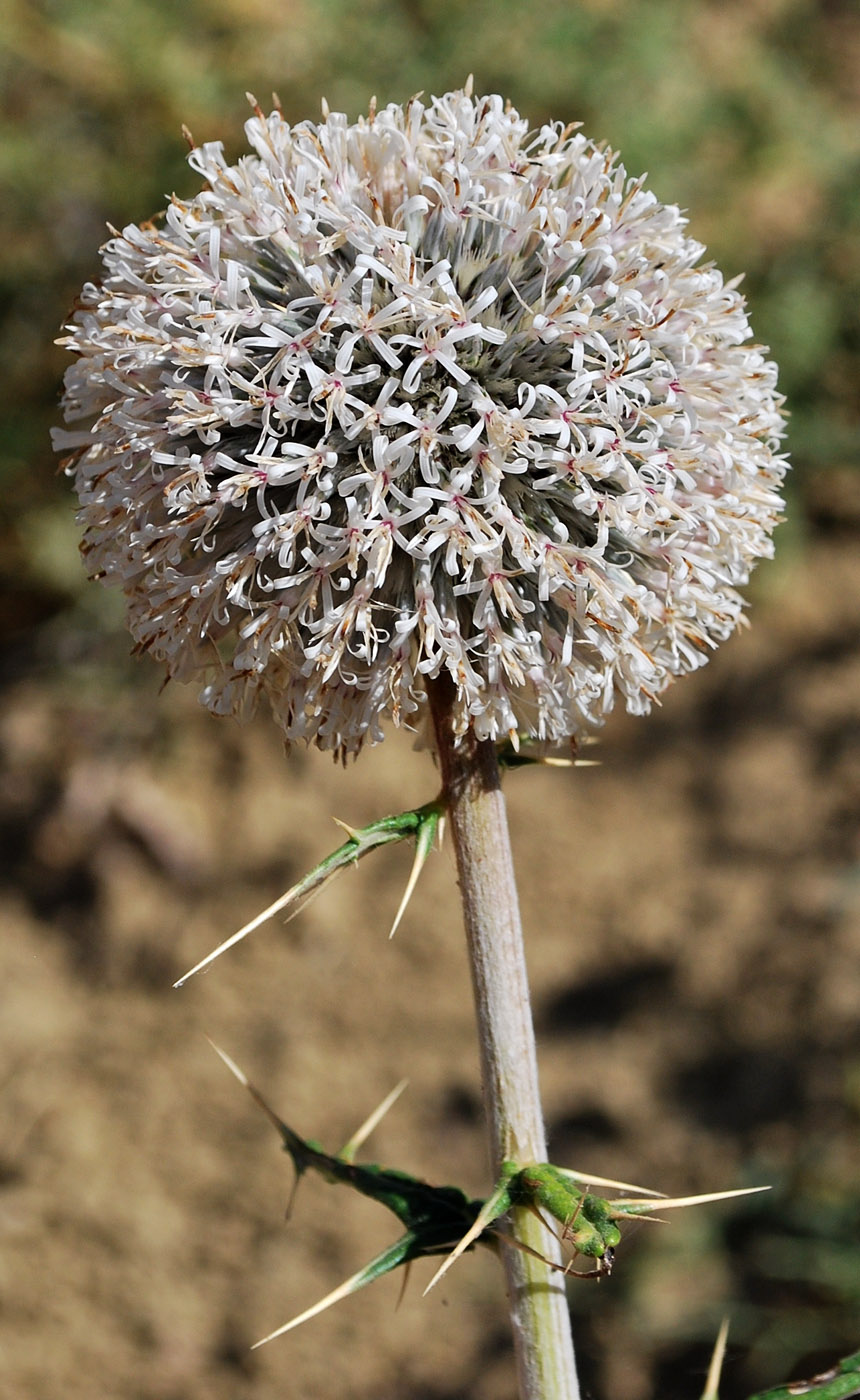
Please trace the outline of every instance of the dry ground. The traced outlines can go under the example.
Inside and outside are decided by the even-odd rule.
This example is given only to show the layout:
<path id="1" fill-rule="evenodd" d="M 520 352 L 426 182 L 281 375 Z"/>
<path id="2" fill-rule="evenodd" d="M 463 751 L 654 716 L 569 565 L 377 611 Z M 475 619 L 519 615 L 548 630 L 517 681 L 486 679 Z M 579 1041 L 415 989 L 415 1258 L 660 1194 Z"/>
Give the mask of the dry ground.
<path id="1" fill-rule="evenodd" d="M 320 755 L 283 756 L 276 731 L 264 718 L 243 730 L 207 717 L 181 689 L 158 694 L 154 669 L 139 665 L 131 684 L 101 683 L 99 667 L 79 657 L 59 681 L 22 672 L 2 695 L 0 825 L 5 846 L 0 1041 L 0 1393 L 21 1400 L 487 1400 L 512 1396 L 511 1366 L 496 1261 L 473 1254 L 425 1301 L 420 1266 L 398 1311 L 398 1278 L 383 1281 L 290 1336 L 251 1354 L 249 1344 L 343 1279 L 394 1236 L 392 1217 L 345 1190 L 307 1179 L 289 1225 L 283 1219 L 290 1172 L 271 1129 L 207 1047 L 206 1030 L 239 1061 L 297 1129 L 336 1147 L 398 1078 L 409 1077 L 410 1089 L 368 1146 L 372 1156 L 437 1181 L 487 1189 L 472 1011 L 449 851 L 432 860 L 396 941 L 385 938 L 410 862 L 406 849 L 380 853 L 333 885 L 290 926 L 270 925 L 179 992 L 171 981 L 338 842 L 331 815 L 357 823 L 433 795 L 432 762 L 398 734 L 344 772 Z M 716 1208 L 665 1226 L 644 1226 L 622 1247 L 610 1282 L 569 1285 L 588 1390 L 603 1400 L 695 1400 L 710 1339 L 725 1308 L 734 1316 L 725 1400 L 860 1341 L 857 1166 L 860 1105 L 860 949 L 857 814 L 860 803 L 860 566 L 855 533 L 823 511 L 824 530 L 795 559 L 764 570 L 749 632 L 731 642 L 705 671 L 677 686 L 650 720 L 615 719 L 602 737 L 600 768 L 512 773 L 506 781 L 528 938 L 547 1114 L 555 1160 L 677 1192 L 771 1180 L 778 1187 L 768 1204 Z"/>

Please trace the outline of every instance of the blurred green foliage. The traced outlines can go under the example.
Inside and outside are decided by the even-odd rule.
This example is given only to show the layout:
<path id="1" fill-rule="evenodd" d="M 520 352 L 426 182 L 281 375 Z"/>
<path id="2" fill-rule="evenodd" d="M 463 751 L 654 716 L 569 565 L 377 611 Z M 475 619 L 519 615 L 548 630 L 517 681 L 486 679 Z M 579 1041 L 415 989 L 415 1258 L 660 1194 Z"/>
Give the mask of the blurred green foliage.
<path id="1" fill-rule="evenodd" d="M 800 484 L 819 468 L 847 468 L 857 461 L 860 271 L 860 12 L 855 4 L 804 0 L 533 0 L 363 0 L 23 0 L 4 0 L 0 37 L 2 305 L 0 360 L 8 407 L 0 454 L 3 591 L 0 632 L 29 627 L 68 599 L 74 544 L 70 495 L 56 475 L 47 439 L 64 358 L 51 342 L 82 281 L 97 276 L 105 224 L 141 220 L 164 206 L 169 192 L 193 193 L 198 180 L 186 169 L 182 122 L 201 140 L 221 139 L 234 155 L 242 148 L 246 88 L 266 103 L 275 89 L 291 121 L 318 114 L 321 95 L 355 117 L 375 92 L 381 102 L 460 85 L 472 70 L 478 90 L 502 91 L 536 124 L 548 117 L 582 121 L 588 133 L 618 148 L 632 173 L 647 170 L 657 195 L 691 210 L 692 229 L 730 276 L 745 271 L 756 334 L 774 350 L 792 413 L 791 446 Z M 54 530 L 57 548 L 33 553 L 30 542 Z"/>

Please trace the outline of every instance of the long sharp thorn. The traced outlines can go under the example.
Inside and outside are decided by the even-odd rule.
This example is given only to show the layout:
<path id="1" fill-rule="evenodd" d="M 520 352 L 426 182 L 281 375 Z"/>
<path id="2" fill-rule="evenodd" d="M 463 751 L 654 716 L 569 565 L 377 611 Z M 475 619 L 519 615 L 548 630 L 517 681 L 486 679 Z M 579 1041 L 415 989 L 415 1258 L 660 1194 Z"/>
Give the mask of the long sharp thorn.
<path id="1" fill-rule="evenodd" d="M 287 916 L 290 920 L 306 906 L 309 898 L 320 892 L 331 878 L 346 866 L 354 863 L 363 855 L 376 846 L 403 839 L 405 834 L 394 830 L 380 830 L 376 827 L 362 831 L 354 829 L 335 818 L 336 823 L 347 832 L 349 840 L 313 868 L 306 876 L 220 945 L 173 984 L 177 989 L 269 919 L 292 904 L 296 905 Z"/>
<path id="2" fill-rule="evenodd" d="M 289 1148 L 292 1135 L 290 1131 L 235 1062 L 207 1035 L 206 1038 L 213 1049 L 232 1073 L 247 1090 L 253 1099 L 277 1129 L 285 1146 Z M 294 1171 L 294 1178 L 284 1214 L 285 1221 L 290 1219 L 303 1170 L 299 1160 L 291 1149 Z"/>
<path id="3" fill-rule="evenodd" d="M 409 879 L 388 934 L 389 940 L 393 939 L 407 908 L 417 883 L 421 870 L 426 859 L 426 852 L 417 847 Z"/>
<path id="4" fill-rule="evenodd" d="M 312 1306 L 290 1321 L 253 1344 L 251 1351 L 256 1349 L 299 1326 L 362 1287 L 366 1281 L 363 1277 L 365 1270 L 360 1270 Z"/>
<path id="5" fill-rule="evenodd" d="M 284 1218 L 285 1222 L 289 1222 L 292 1218 L 295 1202 L 301 1179 L 301 1174 L 294 1164 L 293 1181 L 290 1190 L 286 1205 L 284 1209 Z"/>
<path id="6" fill-rule="evenodd" d="M 356 1153 L 368 1137 L 404 1091 L 408 1084 L 408 1079 L 403 1079 L 389 1093 L 356 1131 L 338 1155 L 341 1160 L 351 1162 L 354 1158 Z"/>
<path id="7" fill-rule="evenodd" d="M 408 1260 L 405 1265 L 400 1289 L 395 1307 L 395 1311 L 399 1310 L 405 1296 L 411 1272 L 412 1261 Z"/>
<path id="8" fill-rule="evenodd" d="M 438 825 L 438 819 L 428 819 L 423 822 L 416 837 L 415 854 L 408 882 L 389 933 L 389 939 L 393 938 L 402 919 L 418 881 L 421 872 L 431 849 L 436 829 Z"/>
<path id="9" fill-rule="evenodd" d="M 638 1192 L 642 1195 L 657 1198 L 665 1194 L 655 1190 L 637 1185 L 601 1177 L 590 1172 L 584 1173 L 572 1169 L 558 1167 L 554 1169 L 574 1180 L 584 1187 L 598 1186 Z"/>
<path id="10" fill-rule="evenodd" d="M 173 984 L 175 988 L 180 988 L 193 976 L 215 961 L 220 955 L 228 950 L 288 905 L 298 894 L 304 881 L 293 886 L 253 919 L 223 942 Z"/>
<path id="11" fill-rule="evenodd" d="M 505 1212 L 499 1208 L 503 1199 L 507 1199 L 507 1191 L 503 1188 L 497 1188 L 487 1200 L 470 1228 L 444 1260 L 424 1290 L 422 1296 L 426 1296 L 436 1285 L 453 1264 L 478 1237 L 487 1226 Z"/>
<path id="12" fill-rule="evenodd" d="M 437 1284 L 460 1256 L 477 1238 L 492 1219 L 491 1213 L 486 1211 L 486 1206 L 471 1227 L 440 1266 L 423 1292 L 422 1296 L 426 1296 Z"/>
<path id="13" fill-rule="evenodd" d="M 240 1068 L 210 1037 L 206 1036 L 211 1046 L 228 1068 L 246 1089 L 254 1100 L 282 1135 L 286 1129 L 285 1124 L 266 1101 Z"/>
<path id="14" fill-rule="evenodd" d="M 674 1198 L 666 1198 L 643 1200 L 631 1198 L 612 1201 L 613 1212 L 617 1210 L 621 1213 L 638 1207 L 642 1209 L 672 1209 L 708 1203 L 760 1193 L 772 1189 L 769 1185 L 700 1194 Z"/>
<path id="15" fill-rule="evenodd" d="M 409 1247 L 411 1236 L 406 1235 L 387 1248 L 367 1265 L 349 1278 L 312 1306 L 298 1316 L 258 1341 L 251 1349 L 255 1349 L 295 1328 L 319 1314 L 331 1306 L 402 1264 Z"/>
<path id="16" fill-rule="evenodd" d="M 247 1077 L 232 1058 L 224 1051 L 207 1035 L 205 1037 L 212 1048 L 231 1072 L 246 1089 L 250 1090 L 251 1086 Z"/>
<path id="17" fill-rule="evenodd" d="M 217 958 L 275 915 L 291 905 L 295 905 L 286 916 L 284 923 L 291 922 L 322 890 L 325 886 L 343 867 L 343 861 L 324 870 L 318 867 L 302 880 L 288 890 L 269 906 L 221 944 L 173 984 L 174 988 L 180 988 L 193 976 L 214 962 Z"/>
<path id="18" fill-rule="evenodd" d="M 701 1400 L 719 1400 L 719 1383 L 723 1365 L 729 1328 L 729 1320 L 726 1316 L 722 1321 L 716 1340 L 710 1362 L 705 1388 Z"/>

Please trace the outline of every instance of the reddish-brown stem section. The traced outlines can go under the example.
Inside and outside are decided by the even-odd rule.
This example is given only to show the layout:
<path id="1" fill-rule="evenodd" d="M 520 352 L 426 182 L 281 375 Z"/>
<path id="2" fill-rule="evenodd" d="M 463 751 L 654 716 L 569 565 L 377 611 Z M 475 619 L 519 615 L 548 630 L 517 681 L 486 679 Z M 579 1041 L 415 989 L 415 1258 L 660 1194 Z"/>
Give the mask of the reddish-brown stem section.
<path id="1" fill-rule="evenodd" d="M 495 744 L 468 735 L 456 744 L 452 727 L 453 683 L 444 676 L 428 687 L 443 785 L 456 856 L 479 1032 L 484 1099 L 489 1127 L 494 1171 L 506 1160 L 524 1165 L 546 1161 L 546 1147 L 539 1093 L 536 1053 L 517 892 Z M 579 1400 L 564 1281 L 547 1263 L 508 1245 L 503 1249 L 520 1386 L 520 1400 Z M 559 1260 L 557 1241 L 528 1210 L 512 1212 L 512 1233 L 516 1239 L 555 1262 Z"/>

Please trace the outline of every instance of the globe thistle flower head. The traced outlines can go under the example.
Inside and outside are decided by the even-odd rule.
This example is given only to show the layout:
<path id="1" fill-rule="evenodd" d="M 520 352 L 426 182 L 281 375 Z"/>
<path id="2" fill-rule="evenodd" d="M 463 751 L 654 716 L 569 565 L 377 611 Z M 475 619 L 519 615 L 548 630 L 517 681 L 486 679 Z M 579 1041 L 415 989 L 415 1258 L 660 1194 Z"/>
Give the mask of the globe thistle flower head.
<path id="1" fill-rule="evenodd" d="M 207 183 L 190 202 L 174 198 L 161 222 L 128 227 L 104 246 L 104 281 L 85 287 L 63 343 L 78 356 L 66 375 L 64 412 L 74 431 L 58 433 L 58 446 L 71 449 L 89 570 L 124 589 L 133 636 L 177 677 L 203 679 L 202 699 L 215 712 L 247 713 L 263 695 L 289 739 L 303 738 L 344 755 L 382 737 L 382 721 L 415 723 L 428 680 L 446 673 L 455 685 L 457 733 L 559 741 L 602 719 L 618 695 L 632 712 L 644 712 L 674 676 L 697 667 L 741 618 L 741 587 L 779 520 L 782 416 L 775 367 L 753 343 L 740 292 L 707 262 L 676 207 L 661 204 L 610 152 L 557 123 L 534 130 L 496 95 L 477 99 L 467 90 L 384 108 L 351 125 L 339 112 L 295 126 L 256 107 L 246 129 L 252 153 L 229 165 L 218 142 L 192 149 L 189 162 Z"/>

